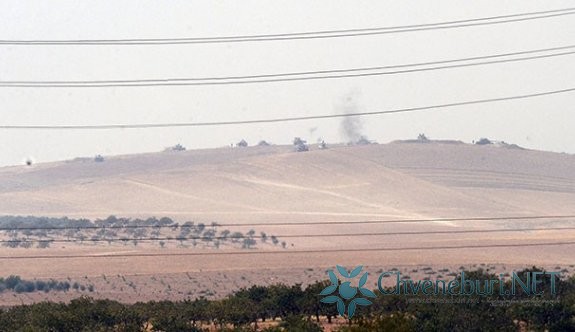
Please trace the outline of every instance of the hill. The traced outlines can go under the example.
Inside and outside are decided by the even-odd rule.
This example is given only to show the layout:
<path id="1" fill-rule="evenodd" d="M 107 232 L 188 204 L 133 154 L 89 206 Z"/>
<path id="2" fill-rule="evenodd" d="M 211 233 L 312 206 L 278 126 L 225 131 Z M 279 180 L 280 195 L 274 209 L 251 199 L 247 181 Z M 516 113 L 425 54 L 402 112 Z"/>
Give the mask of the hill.
<path id="1" fill-rule="evenodd" d="M 505 265 L 535 265 L 546 266 L 572 263 L 574 245 L 536 245 L 542 243 L 575 241 L 575 231 L 553 229 L 560 227 L 574 227 L 572 219 L 551 218 L 539 219 L 517 219 L 517 217 L 575 215 L 575 156 L 564 154 L 502 147 L 432 142 L 424 144 L 407 143 L 355 146 L 334 146 L 324 150 L 316 149 L 306 152 L 294 152 L 291 146 L 268 146 L 167 152 L 109 157 L 102 162 L 84 159 L 34 165 L 0 168 L 0 214 L 84 218 L 105 218 L 111 215 L 136 218 L 169 217 L 179 222 L 227 223 L 244 232 L 254 227 L 241 224 L 261 223 L 256 230 L 282 236 L 288 245 L 286 249 L 257 249 L 258 254 L 206 256 L 144 257 L 107 257 L 115 253 L 128 254 L 211 252 L 216 249 L 163 248 L 141 245 L 132 248 L 119 245 L 89 247 L 65 244 L 53 249 L 0 249 L 1 256 L 54 255 L 87 255 L 94 258 L 41 259 L 30 265 L 28 260 L 12 260 L 8 273 L 32 277 L 75 276 L 111 274 L 152 275 L 160 273 L 213 273 L 212 277 L 221 281 L 223 271 L 244 277 L 249 275 L 258 280 L 281 275 L 295 282 L 302 282 L 303 271 L 313 269 L 315 278 L 324 278 L 322 269 L 337 264 L 383 266 L 454 266 L 482 262 Z M 392 223 L 362 223 L 368 220 L 387 221 L 446 218 L 474 218 L 478 217 L 515 217 L 507 220 L 475 220 Z M 444 247 L 463 247 L 472 245 L 480 248 L 449 249 Z M 513 230 L 538 227 L 541 231 Z M 416 232 L 412 234 L 380 234 Z"/>

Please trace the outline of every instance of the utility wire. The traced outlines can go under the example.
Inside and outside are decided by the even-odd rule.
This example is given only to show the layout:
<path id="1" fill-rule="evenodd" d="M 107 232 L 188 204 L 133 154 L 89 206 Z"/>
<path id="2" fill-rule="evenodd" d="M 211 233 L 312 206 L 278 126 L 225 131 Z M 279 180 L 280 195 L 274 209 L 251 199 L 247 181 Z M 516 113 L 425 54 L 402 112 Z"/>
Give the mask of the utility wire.
<path id="1" fill-rule="evenodd" d="M 57 130 L 81 130 L 104 129 L 132 129 L 155 128 L 193 127 L 206 126 L 237 125 L 267 123 L 273 123 L 337 118 L 357 116 L 364 116 L 390 114 L 400 113 L 415 112 L 433 109 L 450 108 L 455 107 L 507 101 L 533 98 L 574 92 L 575 88 L 566 88 L 568 89 L 555 90 L 536 93 L 512 96 L 496 98 L 484 99 L 417 107 L 405 108 L 390 110 L 336 114 L 280 118 L 213 122 L 164 123 L 130 124 L 87 125 L 0 125 L 0 129 L 4 129 Z"/>
<path id="2" fill-rule="evenodd" d="M 277 34 L 243 35 L 233 36 L 191 38 L 156 38 L 134 39 L 78 39 L 56 40 L 0 40 L 0 45 L 121 45 L 200 44 L 244 42 L 315 39 L 349 37 L 389 34 L 409 32 L 458 28 L 491 25 L 557 17 L 575 14 L 575 8 L 566 8 L 562 9 L 513 14 L 434 23 L 398 26 L 355 29 L 331 30 Z"/>
<path id="3" fill-rule="evenodd" d="M 348 233 L 336 233 L 328 234 L 324 233 L 318 234 L 298 234 L 274 235 L 277 239 L 294 238 L 316 238 L 349 237 L 382 236 L 424 235 L 436 234 L 468 234 L 522 232 L 532 231 L 539 232 L 575 230 L 575 227 L 553 227 L 549 228 L 528 228 L 506 229 L 468 230 L 440 231 L 392 232 Z M 38 242 L 51 243 L 82 243 L 112 242 L 149 241 L 178 241 L 201 240 L 242 240 L 249 237 L 236 238 L 230 235 L 226 236 L 215 236 L 211 237 L 205 236 L 194 236 L 186 237 L 182 236 L 170 237 L 144 237 L 116 238 L 81 239 L 77 238 L 73 239 L 22 239 L 0 240 L 0 243 L 34 243 Z M 272 236 L 261 236 L 255 235 L 248 238 L 257 239 L 268 239 Z"/>
<path id="4" fill-rule="evenodd" d="M 575 51 L 564 52 L 524 57 L 451 65 L 446 64 L 506 57 L 562 50 L 573 49 L 575 45 L 491 55 L 427 62 L 385 66 L 299 72 L 237 76 L 194 78 L 139 79 L 135 80 L 103 80 L 51 81 L 0 81 L 0 87 L 25 88 L 79 88 L 130 87 L 179 86 L 196 86 L 265 83 L 296 81 L 361 77 L 401 74 L 448 69 L 505 63 L 541 59 L 575 54 Z M 407 69 L 388 71 L 392 69 L 427 66 L 436 65 L 436 67 Z M 368 71 L 387 70 L 376 72 Z"/>
<path id="5" fill-rule="evenodd" d="M 561 242 L 550 242 L 506 244 L 476 245 L 459 245 L 445 246 L 423 247 L 394 247 L 372 248 L 325 249 L 309 250 L 284 250 L 262 251 L 252 251 L 248 250 L 242 251 L 224 251 L 202 252 L 168 253 L 147 253 L 125 254 L 106 254 L 84 255 L 74 254 L 76 255 L 55 255 L 51 256 L 45 255 L 13 256 L 0 256 L 0 260 L 48 259 L 99 258 L 121 258 L 144 257 L 166 257 L 189 256 L 251 255 L 284 254 L 293 255 L 297 254 L 330 253 L 370 252 L 426 250 L 440 250 L 463 249 L 497 248 L 516 247 L 562 246 L 575 245 L 575 241 L 563 241 Z"/>
<path id="6" fill-rule="evenodd" d="M 267 226 L 296 226 L 319 225 L 348 225 L 371 224 L 409 223 L 447 222 L 470 221 L 501 221 L 534 220 L 559 219 L 574 219 L 575 215 L 538 215 L 536 216 L 520 216 L 498 217 L 482 217 L 460 218 L 439 218 L 417 219 L 398 219 L 376 220 L 344 221 L 323 221 L 301 222 L 252 223 L 228 223 L 204 224 L 205 228 L 214 227 L 244 227 Z M 185 224 L 177 225 L 172 224 L 168 225 L 149 225 L 95 226 L 73 226 L 59 227 L 55 226 L 45 227 L 38 226 L 32 227 L 1 227 L 0 231 L 42 230 L 67 230 L 104 229 L 108 230 L 121 229 L 132 229 L 149 228 L 153 229 L 170 228 L 194 228 L 198 225 Z"/>

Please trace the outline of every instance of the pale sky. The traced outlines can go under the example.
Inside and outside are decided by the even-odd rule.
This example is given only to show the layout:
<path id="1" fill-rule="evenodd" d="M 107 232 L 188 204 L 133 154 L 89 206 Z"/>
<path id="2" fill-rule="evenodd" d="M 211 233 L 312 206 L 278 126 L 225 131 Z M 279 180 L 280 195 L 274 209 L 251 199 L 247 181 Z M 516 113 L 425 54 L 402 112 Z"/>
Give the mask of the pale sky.
<path id="1" fill-rule="evenodd" d="M 575 87 L 575 55 L 493 65 L 384 76 L 260 84 L 213 86 L 90 88 L 0 88 L 0 125 L 77 125 L 225 121 L 342 113 L 343 100 L 351 96 L 357 111 L 364 112 L 527 94 Z M 575 14 L 531 21 L 453 29 L 343 38 L 247 43 L 127 46 L 42 46 L 0 45 L 0 81 L 116 80 L 227 76 L 338 69 L 405 64 L 575 45 Z M 367 28 L 431 23 L 574 7 L 573 1 L 460 1 L 335 1 L 253 1 L 249 0 L 171 1 L 59 1 L 3 0 L 0 12 L 0 39 L 95 39 L 208 37 Z M 27 158 L 42 162 L 89 156 L 159 151 L 178 142 L 190 149 L 225 146 L 245 138 L 251 145 L 262 139 L 284 145 L 298 135 L 314 143 L 320 136 L 327 142 L 341 142 L 340 119 L 287 123 L 193 128 L 60 131 L 0 130 L 0 165 L 22 164 Z M 364 135 L 381 143 L 414 137 L 423 132 L 430 138 L 472 141 L 484 136 L 534 149 L 575 153 L 575 92 L 539 98 L 412 113 L 362 117 Z"/>

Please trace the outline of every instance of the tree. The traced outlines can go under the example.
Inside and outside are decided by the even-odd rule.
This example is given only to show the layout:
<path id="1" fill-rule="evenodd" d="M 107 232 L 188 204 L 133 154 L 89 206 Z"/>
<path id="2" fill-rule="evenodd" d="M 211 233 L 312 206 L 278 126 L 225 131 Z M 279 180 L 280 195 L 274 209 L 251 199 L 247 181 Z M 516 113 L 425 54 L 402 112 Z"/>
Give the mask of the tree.
<path id="1" fill-rule="evenodd" d="M 215 231 L 212 229 L 208 229 L 210 230 L 206 230 L 203 235 L 202 240 L 206 242 L 212 242 L 215 236 Z"/>
<path id="2" fill-rule="evenodd" d="M 417 138 L 418 141 L 425 142 L 429 141 L 429 140 L 424 133 L 420 133 Z"/>
<path id="3" fill-rule="evenodd" d="M 302 298 L 300 302 L 303 312 L 304 313 L 309 316 L 315 316 L 316 321 L 319 322 L 320 320 L 320 316 L 324 316 L 328 317 L 328 321 L 331 322 L 331 318 L 338 315 L 336 307 L 331 305 L 327 305 L 319 301 L 319 295 L 325 288 L 331 284 L 330 280 L 325 280 L 316 282 L 307 286 L 304 292 L 304 296 Z"/>
<path id="4" fill-rule="evenodd" d="M 270 146 L 270 145 L 267 141 L 263 140 L 259 141 L 257 145 L 260 146 Z"/>
<path id="5" fill-rule="evenodd" d="M 242 248 L 246 249 L 250 249 L 251 247 L 256 245 L 258 243 L 251 237 L 246 237 L 248 238 L 244 238 L 242 246 Z"/>
<path id="6" fill-rule="evenodd" d="M 243 139 L 235 145 L 238 147 L 247 147 L 248 145 L 247 141 Z"/>
<path id="7" fill-rule="evenodd" d="M 276 245 L 280 242 L 279 241 L 275 235 L 272 235 L 271 238 L 273 244 Z"/>
<path id="8" fill-rule="evenodd" d="M 222 231 L 220 234 L 221 240 L 227 240 L 228 237 L 230 233 L 230 231 L 226 229 L 227 230 Z"/>
<path id="9" fill-rule="evenodd" d="M 392 314 L 382 314 L 370 319 L 365 319 L 359 320 L 358 324 L 356 325 L 341 328 L 338 332 L 370 332 L 387 331 L 408 332 L 417 330 L 417 326 L 414 318 L 408 314 L 402 313 L 394 313 Z"/>
<path id="10" fill-rule="evenodd" d="M 486 145 L 493 144 L 492 141 L 486 138 L 480 138 L 479 140 L 475 142 L 475 144 L 480 145 Z"/>
<path id="11" fill-rule="evenodd" d="M 11 275 L 4 280 L 4 283 L 7 289 L 13 289 L 17 286 L 16 285 L 20 284 L 22 280 L 20 276 L 15 275 Z"/>
<path id="12" fill-rule="evenodd" d="M 235 243 L 240 241 L 240 240 L 244 238 L 244 235 L 240 232 L 235 232 L 231 234 L 230 237 L 232 241 L 233 242 Z"/>

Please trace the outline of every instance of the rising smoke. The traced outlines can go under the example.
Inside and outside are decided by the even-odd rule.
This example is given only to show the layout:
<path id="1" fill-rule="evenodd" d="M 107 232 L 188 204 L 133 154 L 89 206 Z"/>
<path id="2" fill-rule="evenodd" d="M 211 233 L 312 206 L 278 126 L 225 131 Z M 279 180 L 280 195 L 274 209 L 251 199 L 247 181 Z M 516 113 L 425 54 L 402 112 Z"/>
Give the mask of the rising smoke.
<path id="1" fill-rule="evenodd" d="M 343 118 L 340 124 L 340 133 L 346 142 L 350 144 L 356 144 L 359 142 L 367 140 L 362 133 L 363 127 L 363 123 L 360 116 L 351 116 Z M 358 101 L 359 97 L 359 93 L 353 92 L 345 96 L 336 107 L 336 114 L 347 114 L 356 113 L 361 111 Z"/>

